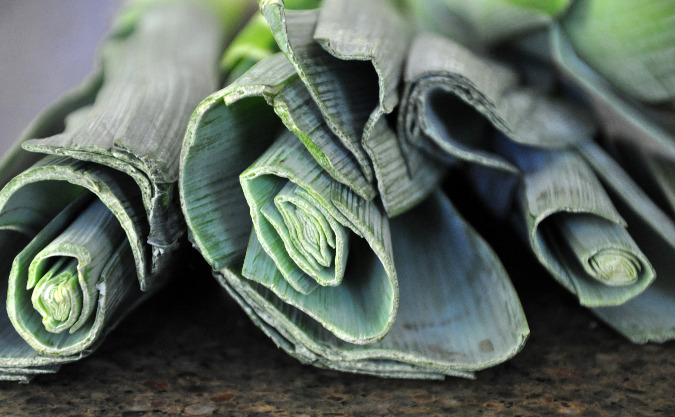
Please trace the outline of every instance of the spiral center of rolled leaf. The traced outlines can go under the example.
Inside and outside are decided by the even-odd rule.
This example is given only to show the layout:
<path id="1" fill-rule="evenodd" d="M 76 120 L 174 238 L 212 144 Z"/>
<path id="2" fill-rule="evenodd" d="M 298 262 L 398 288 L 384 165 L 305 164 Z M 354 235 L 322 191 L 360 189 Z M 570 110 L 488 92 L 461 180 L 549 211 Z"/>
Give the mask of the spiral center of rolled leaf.
<path id="1" fill-rule="evenodd" d="M 300 206 L 297 199 L 295 202 L 289 201 L 282 201 L 277 205 L 289 232 L 290 239 L 287 243 L 295 248 L 307 263 L 305 272 L 311 275 L 318 273 L 321 269 L 330 267 L 333 261 L 335 246 L 335 237 L 331 227 L 321 212 L 304 201 Z"/>
<path id="2" fill-rule="evenodd" d="M 277 184 L 278 189 L 267 193 L 265 203 L 258 209 L 271 228 L 267 229 L 267 233 L 260 236 L 268 255 L 273 258 L 279 271 L 295 290 L 303 294 L 309 294 L 319 286 L 336 286 L 340 284 L 344 275 L 349 244 L 349 231 L 335 216 L 340 214 L 331 206 L 331 202 L 295 183 L 289 181 Z"/>
<path id="3" fill-rule="evenodd" d="M 619 286 L 632 284 L 637 282 L 642 267 L 640 261 L 634 256 L 628 252 L 615 249 L 606 249 L 599 252 L 589 259 L 589 263 L 592 270 L 596 273 L 595 277 L 608 285 Z"/>
<path id="4" fill-rule="evenodd" d="M 79 318 L 82 308 L 82 295 L 78 281 L 77 260 L 73 258 L 62 258 L 56 262 L 39 280 L 33 291 L 31 298 L 34 307 L 42 316 L 45 329 L 53 333 L 59 333 L 71 327 Z"/>

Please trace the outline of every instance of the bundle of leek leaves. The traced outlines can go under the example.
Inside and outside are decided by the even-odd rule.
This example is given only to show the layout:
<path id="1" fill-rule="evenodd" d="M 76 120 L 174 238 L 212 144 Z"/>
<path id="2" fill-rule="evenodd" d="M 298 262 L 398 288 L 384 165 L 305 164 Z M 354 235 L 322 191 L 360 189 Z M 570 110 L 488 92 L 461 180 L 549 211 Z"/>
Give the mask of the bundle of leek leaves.
<path id="1" fill-rule="evenodd" d="M 594 14 L 578 9 L 603 7 L 604 2 L 432 1 L 302 1 L 260 0 L 260 10 L 226 52 L 223 63 L 231 71 L 230 84 L 202 102 L 190 120 L 181 156 L 180 195 L 190 239 L 214 270 L 214 276 L 250 317 L 278 346 L 304 363 L 331 369 L 390 377 L 442 378 L 446 375 L 472 377 L 474 371 L 502 362 L 519 352 L 529 332 L 519 301 L 495 252 L 460 215 L 438 185 L 447 175 L 462 172 L 494 213 L 512 224 L 514 238 L 522 238 L 553 277 L 607 323 L 635 342 L 666 341 L 675 335 L 674 277 L 671 252 L 675 247 L 675 225 L 672 214 L 673 175 L 661 159 L 649 164 L 672 205 L 668 214 L 594 140 L 608 135 L 589 108 L 602 112 L 600 99 L 610 94 L 621 95 L 619 81 L 603 76 L 575 55 L 574 43 L 595 35 L 598 50 L 603 50 L 602 16 L 620 14 L 622 10 L 600 10 Z M 658 65 L 657 73 L 673 78 L 673 29 L 665 23 L 650 46 L 665 40 Z M 647 2 L 642 7 L 667 9 L 643 11 L 645 15 L 673 17 L 672 6 Z M 669 149 L 673 141 L 663 133 L 650 142 Z M 634 51 L 613 50 L 618 59 L 636 59 Z M 663 122 L 673 112 L 667 105 L 658 107 Z M 626 112 L 619 114 L 635 125 L 637 116 Z M 638 120 L 638 126 L 651 133 L 655 128 Z M 625 99 L 623 107 L 644 106 Z M 627 8 L 624 1 L 604 7 Z"/>
<path id="2" fill-rule="evenodd" d="M 163 282 L 184 229 L 176 200 L 178 191 L 189 238 L 213 269 L 215 278 L 250 317 L 280 348 L 301 361 L 321 367 L 380 376 L 414 378 L 473 377 L 473 372 L 505 361 L 521 350 L 529 331 L 517 296 L 496 254 L 454 207 L 439 185 L 461 171 L 492 211 L 511 224 L 554 278 L 610 325 L 635 342 L 668 340 L 675 334 L 675 269 L 670 255 L 675 247 L 672 96 L 659 95 L 661 85 L 673 86 L 673 28 L 665 22 L 675 14 L 671 1 L 638 1 L 639 15 L 624 0 L 612 2 L 484 0 L 454 1 L 259 0 L 260 10 L 229 45 L 222 63 L 229 76 L 225 88 L 198 102 L 215 90 L 220 77 L 213 64 L 247 10 L 245 1 L 223 1 L 218 11 L 199 12 L 192 1 L 151 0 L 133 2 L 101 49 L 101 67 L 83 86 L 41 115 L 25 134 L 22 147 L 3 162 L 0 202 L 1 238 L 25 241 L 25 247 L 6 259 L 8 306 L 0 347 L 1 378 L 26 379 L 88 354 L 129 310 Z M 623 48 L 631 38 L 602 53 L 615 28 L 603 21 L 605 14 L 657 29 L 631 32 L 637 49 Z M 621 72 L 606 61 L 635 63 L 641 59 L 654 67 Z M 657 77 L 651 92 L 642 92 L 642 77 Z"/>
<path id="3" fill-rule="evenodd" d="M 193 109 L 221 83 L 218 64 L 227 41 L 255 9 L 248 1 L 143 0 L 129 3 L 118 17 L 107 39 L 100 46 L 96 71 L 76 89 L 48 108 L 31 125 L 0 167 L 0 239 L 2 246 L 2 293 L 7 299 L 6 313 L 0 314 L 0 379 L 26 381 L 39 374 L 54 372 L 62 365 L 90 354 L 125 315 L 168 280 L 168 267 L 174 262 L 179 240 L 186 233 L 177 197 L 178 160 L 184 132 Z"/>

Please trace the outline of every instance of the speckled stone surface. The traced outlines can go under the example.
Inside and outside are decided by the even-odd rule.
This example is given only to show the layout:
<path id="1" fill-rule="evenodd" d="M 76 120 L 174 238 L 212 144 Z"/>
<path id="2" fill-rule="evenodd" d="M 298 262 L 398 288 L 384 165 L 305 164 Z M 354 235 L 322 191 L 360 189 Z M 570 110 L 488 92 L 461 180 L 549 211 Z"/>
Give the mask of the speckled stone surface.
<path id="1" fill-rule="evenodd" d="M 675 372 L 675 342 L 658 345 L 633 345 L 596 320 L 590 312 L 576 305 L 576 301 L 547 277 L 520 245 L 501 239 L 491 242 L 501 254 L 519 292 L 531 327 L 531 337 L 523 351 L 508 363 L 478 373 L 476 381 L 450 378 L 443 382 L 392 380 L 333 372 L 302 365 L 274 346 L 223 293 L 204 267 L 195 260 L 182 274 L 183 280 L 159 294 L 131 315 L 93 355 L 77 363 L 64 366 L 58 374 L 39 377 L 29 384 L 0 383 L 0 415 L 130 416 L 183 415 L 358 416 L 385 415 L 530 416 L 552 415 L 573 416 L 675 416 L 675 390 L 671 382 Z M 483 213 L 473 213 L 474 221 L 486 230 L 492 225 L 479 222 Z M 492 236 L 504 236 L 508 229 L 497 229 Z"/>

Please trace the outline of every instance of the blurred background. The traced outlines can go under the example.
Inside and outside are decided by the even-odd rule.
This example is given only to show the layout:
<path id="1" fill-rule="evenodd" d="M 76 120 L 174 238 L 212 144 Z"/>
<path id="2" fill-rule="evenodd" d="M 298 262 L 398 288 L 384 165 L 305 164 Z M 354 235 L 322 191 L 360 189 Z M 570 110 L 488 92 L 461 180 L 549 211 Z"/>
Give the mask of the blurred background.
<path id="1" fill-rule="evenodd" d="M 0 154 L 4 155 L 28 124 L 41 110 L 58 97 L 78 84 L 92 70 L 96 52 L 96 45 L 106 34 L 117 11 L 121 8 L 123 0 L 42 0 L 38 1 L 0 0 Z"/>

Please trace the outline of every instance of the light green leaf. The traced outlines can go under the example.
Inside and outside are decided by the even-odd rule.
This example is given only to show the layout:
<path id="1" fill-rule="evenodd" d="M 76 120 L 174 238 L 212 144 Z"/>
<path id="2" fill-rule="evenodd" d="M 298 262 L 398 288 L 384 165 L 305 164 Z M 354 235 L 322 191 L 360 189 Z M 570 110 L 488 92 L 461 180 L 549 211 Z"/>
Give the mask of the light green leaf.
<path id="1" fill-rule="evenodd" d="M 592 69 L 577 56 L 564 31 L 558 26 L 554 26 L 551 31 L 551 41 L 554 57 L 561 70 L 587 93 L 608 136 L 616 140 L 626 141 L 646 150 L 671 160 L 675 160 L 675 120 L 672 109 L 648 106 L 621 94 L 605 79 Z"/>
<path id="2" fill-rule="evenodd" d="M 675 3 L 670 0 L 588 0 L 575 2 L 561 20 L 560 27 L 579 58 L 600 74 L 619 91 L 640 101 L 653 104 L 659 103 L 671 105 L 675 102 L 675 28 L 673 21 L 675 17 Z"/>
<path id="3" fill-rule="evenodd" d="M 251 18 L 246 25 L 229 44 L 221 61 L 221 68 L 229 75 L 226 84 L 230 84 L 258 62 L 280 51 L 276 43 L 273 35 L 266 20 L 260 13 L 256 13 Z M 318 7 L 320 0 L 286 0 L 285 6 L 290 9 L 309 9 Z"/>

